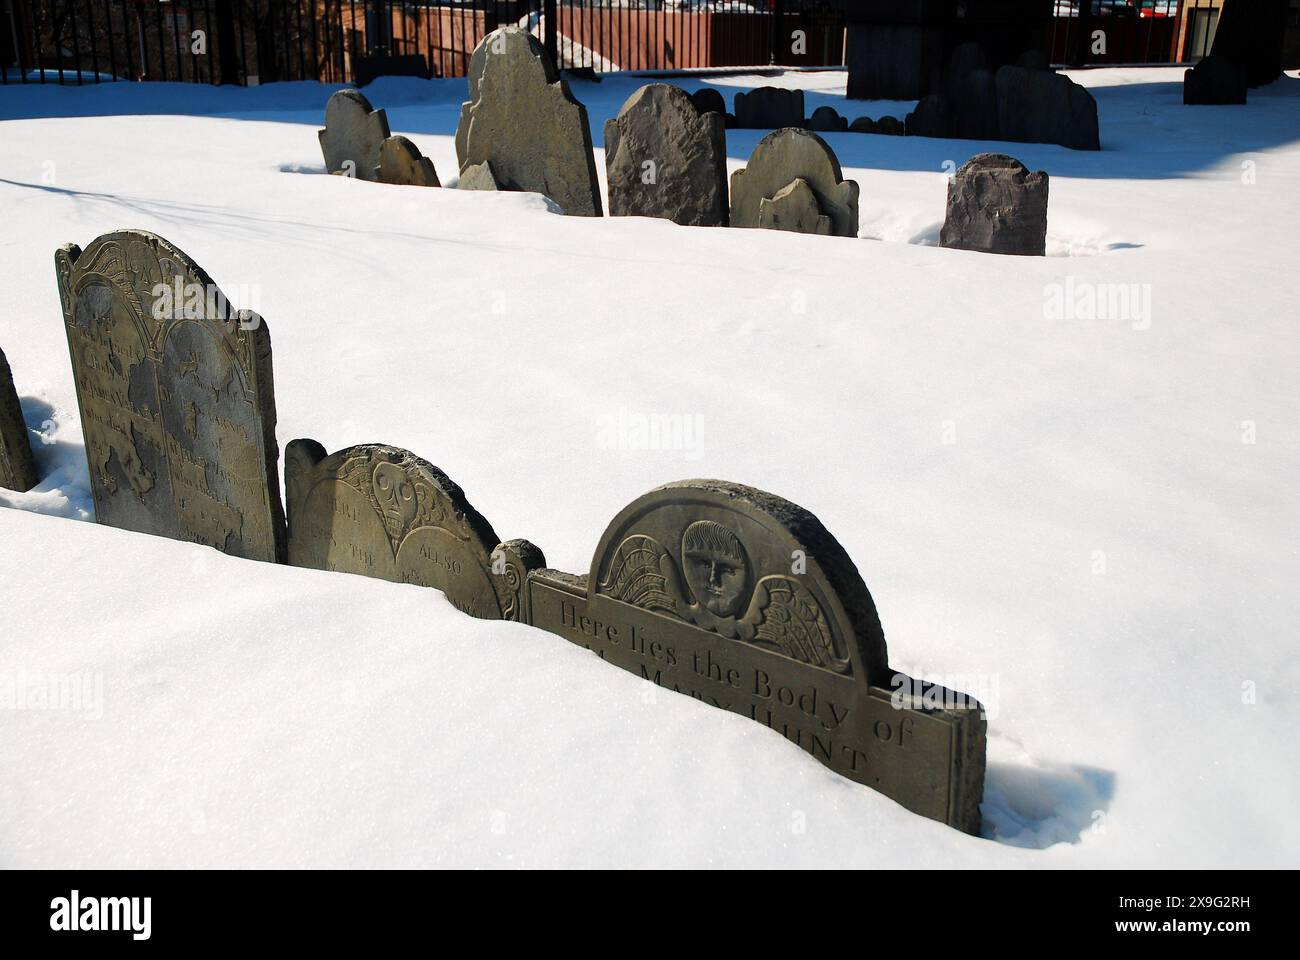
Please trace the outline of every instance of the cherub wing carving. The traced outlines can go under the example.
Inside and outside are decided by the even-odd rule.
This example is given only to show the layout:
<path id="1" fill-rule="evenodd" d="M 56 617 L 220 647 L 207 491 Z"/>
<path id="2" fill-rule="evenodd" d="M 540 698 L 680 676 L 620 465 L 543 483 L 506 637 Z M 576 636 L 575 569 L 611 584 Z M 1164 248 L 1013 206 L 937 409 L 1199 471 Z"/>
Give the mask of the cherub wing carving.
<path id="1" fill-rule="evenodd" d="M 816 598 L 798 580 L 785 576 L 768 576 L 758 582 L 745 620 L 752 634 L 751 642 L 766 644 L 774 647 L 786 656 L 840 673 L 850 673 L 850 662 L 845 652 L 837 649 L 828 620 Z"/>
<path id="2" fill-rule="evenodd" d="M 634 535 L 625 539 L 614 553 L 605 577 L 598 591 L 613 598 L 648 610 L 677 613 L 677 602 L 674 595 L 680 595 L 675 565 L 665 549 L 653 538 L 642 535 Z"/>

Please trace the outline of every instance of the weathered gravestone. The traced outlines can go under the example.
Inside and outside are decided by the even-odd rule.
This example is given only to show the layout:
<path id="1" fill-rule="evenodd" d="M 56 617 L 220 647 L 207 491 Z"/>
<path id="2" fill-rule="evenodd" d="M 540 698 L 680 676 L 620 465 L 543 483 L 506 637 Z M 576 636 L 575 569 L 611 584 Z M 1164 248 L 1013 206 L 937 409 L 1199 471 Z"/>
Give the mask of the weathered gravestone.
<path id="1" fill-rule="evenodd" d="M 940 234 L 940 246 L 1000 254 L 1045 256 L 1049 184 L 1049 176 L 1043 171 L 1031 173 L 1021 162 L 1005 154 L 985 153 L 971 158 L 955 173 L 948 186 L 946 219 Z"/>
<path id="2" fill-rule="evenodd" d="M 763 200 L 772 200 L 798 180 L 804 180 L 817 201 L 819 212 L 830 218 L 830 235 L 856 237 L 858 228 L 858 183 L 843 180 L 839 162 L 830 148 L 817 134 L 798 128 L 786 128 L 767 135 L 757 145 L 746 167 L 733 173 L 731 180 L 731 226 L 736 227 L 760 227 Z"/>
<path id="3" fill-rule="evenodd" d="M 279 488 L 270 333 L 257 314 L 233 310 L 207 274 L 183 253 L 158 236 L 130 230 L 100 236 L 84 250 L 67 244 L 56 253 L 56 271 L 82 421 L 97 523 L 208 545 L 237 557 L 276 562 L 284 560 L 285 534 Z"/>
<path id="4" fill-rule="evenodd" d="M 800 89 L 787 89 L 767 86 L 735 94 L 734 101 L 736 126 L 740 128 L 767 129 L 777 129 L 785 127 L 803 127 L 805 120 L 804 92 Z"/>
<path id="5" fill-rule="evenodd" d="M 624 104 L 617 117 L 606 122 L 604 131 L 610 215 L 662 217 L 683 225 L 726 226 L 728 219 L 725 126 L 723 116 L 715 112 L 699 113 L 684 90 L 660 82 L 639 88 Z"/>
<path id="6" fill-rule="evenodd" d="M 525 541 L 513 541 L 503 546 L 529 559 L 511 578 L 501 556 L 493 560 L 500 543 L 489 522 L 467 501 L 461 489 L 438 468 L 404 450 L 380 445 L 355 446 L 330 455 L 314 440 L 294 440 L 286 449 L 285 481 L 289 524 L 289 562 L 295 566 L 355 574 L 440 589 L 459 610 L 476 617 L 518 619 L 517 597 L 521 576 L 534 566 L 545 566 L 541 553 Z"/>
<path id="7" fill-rule="evenodd" d="M 319 131 L 318 135 L 327 170 L 331 174 L 342 174 L 366 181 L 377 181 L 381 145 L 391 135 L 384 110 L 374 110 L 364 95 L 352 88 L 335 91 L 327 103 L 325 117 L 325 129 Z"/>
<path id="8" fill-rule="evenodd" d="M 701 114 L 712 112 L 717 113 L 725 117 L 727 113 L 724 99 L 722 95 L 716 88 L 705 87 L 697 90 L 690 94 L 690 98 L 697 111 Z"/>
<path id="9" fill-rule="evenodd" d="M 456 140 L 460 171 L 488 161 L 499 189 L 536 192 L 550 198 L 568 215 L 601 216 L 601 201 L 586 109 L 574 98 L 541 44 L 530 34 L 516 27 L 503 27 L 487 35 L 472 55 L 469 73 L 470 100 L 463 105 Z"/>
<path id="10" fill-rule="evenodd" d="M 1247 78 L 1245 69 L 1239 64 L 1221 54 L 1212 54 L 1202 59 L 1195 67 L 1184 71 L 1183 101 L 1185 105 L 1238 105 L 1247 103 Z"/>
<path id="11" fill-rule="evenodd" d="M 876 122 L 876 133 L 883 135 L 888 135 L 901 136 L 905 135 L 905 127 L 903 122 L 891 115 L 886 115 L 879 118 Z"/>
<path id="12" fill-rule="evenodd" d="M 500 189 L 492 173 L 491 166 L 487 160 L 481 163 L 468 165 L 461 172 L 458 184 L 458 189 L 465 190 L 496 191 Z"/>
<path id="13" fill-rule="evenodd" d="M 801 178 L 797 178 L 770 198 L 763 198 L 760 203 L 759 227 L 808 234 L 831 235 L 832 224 L 830 217 L 822 213 L 816 197 L 807 182 Z"/>
<path id="14" fill-rule="evenodd" d="M 630 505 L 607 528 L 585 578 L 543 568 L 527 574 L 520 604 L 526 621 L 554 633 L 655 684 L 748 717 L 773 729 L 839 774 L 880 791 L 908 809 L 970 833 L 978 833 L 985 766 L 985 717 L 974 699 L 941 687 L 921 684 L 891 670 L 875 604 L 851 559 L 815 516 L 788 501 L 755 489 L 718 481 L 694 480 L 658 488 Z"/>
<path id="15" fill-rule="evenodd" d="M 946 98 L 937 94 L 930 94 L 920 100 L 914 110 L 905 117 L 905 132 L 907 136 L 920 136 L 938 138 L 946 138 L 956 136 L 956 124 L 954 115 L 950 105 Z"/>
<path id="16" fill-rule="evenodd" d="M 4 353 L 0 349 L 0 487 L 19 492 L 26 492 L 36 486 L 39 481 L 28 438 L 28 432 L 12 377 L 12 373 Z"/>
<path id="17" fill-rule="evenodd" d="M 432 161 L 423 155 L 414 143 L 404 136 L 394 135 L 384 140 L 380 148 L 377 177 L 380 182 L 388 184 L 439 187 L 440 182 Z"/>
<path id="18" fill-rule="evenodd" d="M 878 131 L 875 120 L 867 116 L 855 118 L 848 127 L 849 132 L 869 134 L 874 134 Z"/>
<path id="19" fill-rule="evenodd" d="M 843 132 L 848 130 L 848 120 L 840 115 L 832 106 L 822 106 L 814 110 L 806 125 L 808 130 L 823 132 Z"/>
<path id="20" fill-rule="evenodd" d="M 1008 65 L 999 69 L 995 77 L 998 105 L 998 125 L 1001 139 L 1017 142 L 1051 143 L 1079 150 L 1100 150 L 1096 101 L 1087 90 L 1064 75 L 1042 70 Z"/>

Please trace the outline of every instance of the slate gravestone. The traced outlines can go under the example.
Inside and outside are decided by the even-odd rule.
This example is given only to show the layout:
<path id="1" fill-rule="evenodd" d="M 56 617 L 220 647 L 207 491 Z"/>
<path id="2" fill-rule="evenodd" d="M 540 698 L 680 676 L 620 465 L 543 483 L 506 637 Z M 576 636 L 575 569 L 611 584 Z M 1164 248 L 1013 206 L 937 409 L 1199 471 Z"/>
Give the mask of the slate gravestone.
<path id="1" fill-rule="evenodd" d="M 955 135 L 955 120 L 949 102 L 942 95 L 932 94 L 922 98 L 915 109 L 907 115 L 905 122 L 905 132 L 907 136 L 919 136 L 939 138 L 947 138 Z"/>
<path id="2" fill-rule="evenodd" d="M 890 115 L 886 115 L 879 118 L 876 122 L 876 133 L 884 135 L 888 135 L 901 136 L 905 135 L 905 127 L 903 122 Z"/>
<path id="3" fill-rule="evenodd" d="M 843 132 L 848 130 L 848 122 L 844 117 L 840 116 L 834 108 L 829 106 L 822 106 L 817 108 L 809 119 L 806 126 L 810 130 L 824 132 Z"/>
<path id="4" fill-rule="evenodd" d="M 330 455 L 314 440 L 294 440 L 286 449 L 285 479 L 289 529 L 289 563 L 295 566 L 355 574 L 440 589 L 459 610 L 476 617 L 496 620 L 517 609 L 518 586 L 507 577 L 503 563 L 492 560 L 500 543 L 489 522 L 467 501 L 461 489 L 438 468 L 404 450 L 381 445 L 355 446 Z M 539 550 L 530 546 L 536 566 L 545 566 Z"/>
<path id="5" fill-rule="evenodd" d="M 688 94 L 673 85 L 658 83 L 639 88 L 624 104 L 617 117 L 606 122 L 604 132 L 610 215 L 662 217 L 683 225 L 724 226 L 728 223 L 725 124 L 721 114 L 714 112 L 698 113 Z"/>
<path id="6" fill-rule="evenodd" d="M 1087 90 L 1067 77 L 1051 72 L 1016 66 L 1004 66 L 998 70 L 995 79 L 998 102 L 998 122 L 1001 138 L 1016 142 L 1052 143 L 1078 150 L 1100 150 L 1096 102 Z"/>
<path id="7" fill-rule="evenodd" d="M 799 177 L 770 198 L 763 198 L 760 203 L 759 227 L 807 234 L 830 235 L 832 227 L 830 217 L 822 213 L 816 197 L 806 181 Z"/>
<path id="8" fill-rule="evenodd" d="M 388 184 L 439 187 L 440 183 L 432 161 L 423 155 L 413 142 L 404 136 L 396 135 L 386 138 L 381 145 L 377 170 L 378 181 Z"/>
<path id="9" fill-rule="evenodd" d="M 1000 254 L 1045 256 L 1049 183 L 1049 176 L 1043 171 L 1032 173 L 1019 161 L 1004 154 L 984 153 L 971 158 L 955 174 L 948 186 L 946 219 L 940 234 L 940 246 Z"/>
<path id="10" fill-rule="evenodd" d="M 27 428 L 12 378 L 12 373 L 4 353 L 0 349 L 0 487 L 18 492 L 29 491 L 38 484 L 39 479 L 30 447 Z"/>
<path id="11" fill-rule="evenodd" d="M 736 126 L 740 128 L 775 129 L 786 127 L 803 127 L 805 118 L 804 93 L 799 89 L 787 89 L 767 86 L 735 94 L 734 101 Z"/>
<path id="12" fill-rule="evenodd" d="M 986 721 L 980 703 L 943 687 L 920 684 L 890 669 L 884 637 L 872 598 L 850 558 L 815 516 L 790 502 L 755 489 L 720 481 L 694 480 L 662 487 L 633 502 L 606 528 L 586 577 L 535 567 L 526 577 L 519 605 L 525 621 L 554 633 L 651 682 L 762 723 L 841 775 L 882 792 L 910 810 L 973 834 L 978 832 L 985 766 Z"/>
<path id="13" fill-rule="evenodd" d="M 97 523 L 208 545 L 240 558 L 279 562 L 285 555 L 284 518 L 280 500 L 270 333 L 258 315 L 231 309 L 209 276 L 186 255 L 158 236 L 130 230 L 100 236 L 84 250 L 67 244 L 56 253 L 56 272 L 79 403 Z"/>
<path id="14" fill-rule="evenodd" d="M 504 27 L 487 34 L 472 56 L 469 74 L 470 100 L 464 104 L 456 137 L 460 170 L 488 161 L 499 189 L 538 192 L 555 202 L 568 215 L 601 216 L 601 201 L 586 108 L 573 98 L 564 79 L 559 76 L 544 48 L 532 35 L 516 27 Z"/>
<path id="15" fill-rule="evenodd" d="M 689 95 L 691 100 L 697 111 L 701 114 L 713 112 L 725 116 L 727 114 L 724 97 L 716 88 L 705 87 L 697 90 Z"/>
<path id="16" fill-rule="evenodd" d="M 325 129 L 319 131 L 318 135 L 327 170 L 331 174 L 341 173 L 365 181 L 377 181 L 381 144 L 391 135 L 384 110 L 374 110 L 364 95 L 353 89 L 343 89 L 334 93 L 327 103 L 325 115 Z"/>
<path id="17" fill-rule="evenodd" d="M 462 170 L 458 184 L 458 189 L 465 190 L 495 191 L 500 190 L 487 160 L 481 163 L 469 165 Z"/>
<path id="18" fill-rule="evenodd" d="M 853 120 L 849 127 L 849 132 L 872 134 L 876 133 L 877 129 L 875 120 L 866 116 L 862 116 Z"/>
<path id="19" fill-rule="evenodd" d="M 1212 54 L 1202 59 L 1195 67 L 1184 72 L 1183 101 L 1185 105 L 1238 105 L 1247 103 L 1247 91 L 1246 72 L 1240 65 L 1222 55 Z"/>
<path id="20" fill-rule="evenodd" d="M 843 179 L 839 162 L 830 147 L 817 134 L 798 128 L 786 128 L 767 135 L 757 144 L 746 167 L 733 173 L 731 180 L 731 226 L 736 227 L 761 227 L 762 200 L 771 200 L 797 180 L 804 180 L 816 199 L 819 211 L 831 220 L 830 235 L 856 237 L 858 228 L 858 183 Z"/>

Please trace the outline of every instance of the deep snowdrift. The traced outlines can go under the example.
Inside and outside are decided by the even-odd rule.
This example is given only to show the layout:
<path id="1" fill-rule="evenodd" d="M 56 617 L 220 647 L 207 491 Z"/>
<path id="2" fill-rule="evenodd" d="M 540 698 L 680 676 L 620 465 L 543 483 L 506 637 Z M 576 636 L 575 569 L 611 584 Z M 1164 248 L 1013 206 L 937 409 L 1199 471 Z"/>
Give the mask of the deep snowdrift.
<path id="1" fill-rule="evenodd" d="M 827 134 L 862 193 L 862 241 L 554 216 L 539 197 L 388 187 L 323 176 L 316 136 L 329 88 L 305 83 L 235 91 L 176 85 L 0 88 L 0 141 L 1 344 L 10 358 L 45 480 L 32 494 L 0 493 L 0 582 L 0 864 L 37 866 L 590 864 L 950 866 L 1299 865 L 1296 685 L 1298 433 L 1294 233 L 1300 218 L 1300 80 L 1286 78 L 1239 107 L 1184 108 L 1174 70 L 1107 70 L 1075 74 L 1098 96 L 1104 150 L 1086 155 L 1051 146 L 995 145 L 1052 174 L 1048 259 L 1027 260 L 936 249 L 949 161 L 959 164 L 989 143 Z M 239 303 L 262 312 L 274 337 L 280 443 L 310 435 L 331 449 L 368 440 L 406 446 L 445 469 L 503 536 L 534 539 L 555 567 L 583 571 L 608 519 L 651 486 L 696 475 L 737 479 L 811 508 L 856 559 L 880 609 L 895 666 L 976 692 L 991 706 L 985 840 L 963 836 L 832 774 L 768 729 L 653 688 L 538 630 L 464 618 L 434 591 L 232 560 L 209 550 L 64 520 L 90 517 L 85 460 L 52 269 L 54 248 L 126 226 L 156 231 L 186 251 Z M 453 180 L 453 130 L 464 81 L 381 80 L 365 92 Z M 637 449 L 610 427 L 654 416 L 682 416 L 699 429 L 675 449 Z M 1051 303 L 1102 284 L 1138 285 L 1128 314 L 1090 318 Z M 843 73 L 784 75 L 849 116 L 906 113 L 907 104 L 843 104 Z M 595 139 L 639 79 L 572 84 L 589 107 Z M 730 167 L 741 166 L 762 131 L 729 131 Z M 83 696 L 78 709 L 52 709 L 38 698 L 59 682 Z M 773 79 L 731 76 L 714 81 L 741 90 Z"/>

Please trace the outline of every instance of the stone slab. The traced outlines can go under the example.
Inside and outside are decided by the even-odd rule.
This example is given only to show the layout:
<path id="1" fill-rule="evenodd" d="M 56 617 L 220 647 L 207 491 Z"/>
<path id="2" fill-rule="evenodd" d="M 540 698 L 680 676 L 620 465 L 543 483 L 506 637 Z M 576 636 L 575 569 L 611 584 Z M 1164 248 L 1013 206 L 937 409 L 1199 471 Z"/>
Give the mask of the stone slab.
<path id="1" fill-rule="evenodd" d="M 731 225 L 735 227 L 759 227 L 763 199 L 771 199 L 797 179 L 803 179 L 816 197 L 821 212 L 831 218 L 831 235 L 856 237 L 858 228 L 858 183 L 843 179 L 839 163 L 833 151 L 817 134 L 798 128 L 786 128 L 767 135 L 756 146 L 745 168 L 733 172 L 731 182 Z"/>
<path id="2" fill-rule="evenodd" d="M 325 127 L 317 133 L 328 173 L 344 175 L 367 181 L 377 181 L 381 145 L 391 135 L 384 110 L 374 110 L 365 96 L 355 89 L 344 89 L 335 92 L 326 104 Z"/>
<path id="3" fill-rule="evenodd" d="M 1019 161 L 1004 154 L 984 153 L 973 157 L 957 170 L 948 187 L 946 216 L 940 237 L 940 246 L 999 254 L 1045 256 L 1048 206 L 1049 176 L 1043 171 L 1032 173 Z"/>
<path id="4" fill-rule="evenodd" d="M 39 478 L 30 446 L 29 435 L 12 377 L 12 372 L 5 354 L 0 349 L 0 488 L 18 492 L 29 491 L 38 484 Z"/>

